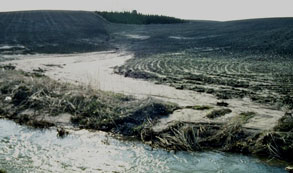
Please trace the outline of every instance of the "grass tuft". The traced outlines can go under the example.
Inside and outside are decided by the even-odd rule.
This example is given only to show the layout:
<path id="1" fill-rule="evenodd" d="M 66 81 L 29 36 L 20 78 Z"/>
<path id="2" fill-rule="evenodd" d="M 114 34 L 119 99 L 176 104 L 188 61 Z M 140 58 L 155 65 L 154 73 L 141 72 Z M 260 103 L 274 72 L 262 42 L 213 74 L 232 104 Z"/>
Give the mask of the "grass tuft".
<path id="1" fill-rule="evenodd" d="M 193 106 L 186 106 L 185 108 L 197 110 L 208 110 L 213 108 L 213 107 L 205 105 L 197 105 Z"/>
<path id="2" fill-rule="evenodd" d="M 37 127 L 43 128 L 52 126 L 52 123 L 37 119 L 37 116 L 57 116 L 64 113 L 71 114 L 71 122 L 82 128 L 93 129 L 108 131 L 113 131 L 129 135 L 139 135 L 140 131 L 145 127 L 146 122 L 152 122 L 162 116 L 166 116 L 178 108 L 176 105 L 162 102 L 153 99 L 137 100 L 132 97 L 114 93 L 101 91 L 65 83 L 59 83 L 45 76 L 37 78 L 34 74 L 11 70 L 0 71 L 0 99 L 1 113 L 7 117 L 13 119 L 18 120 L 19 123 L 23 123 Z M 28 110 L 33 110 L 34 114 L 21 114 Z M 3 101 L 8 97 L 12 100 L 8 102 Z"/>
<path id="3" fill-rule="evenodd" d="M 285 114 L 280 120 L 279 118 L 278 124 L 274 129 L 278 131 L 285 132 L 293 132 L 293 117 L 291 113 L 285 113 Z"/>
<path id="4" fill-rule="evenodd" d="M 214 110 L 206 115 L 208 118 L 212 119 L 223 116 L 227 114 L 232 112 L 232 110 L 230 109 L 217 109 L 219 110 Z"/>
<path id="5" fill-rule="evenodd" d="M 243 123 L 247 122 L 247 121 L 252 118 L 257 114 L 254 112 L 244 112 L 239 115 L 241 116 L 239 116 Z"/>

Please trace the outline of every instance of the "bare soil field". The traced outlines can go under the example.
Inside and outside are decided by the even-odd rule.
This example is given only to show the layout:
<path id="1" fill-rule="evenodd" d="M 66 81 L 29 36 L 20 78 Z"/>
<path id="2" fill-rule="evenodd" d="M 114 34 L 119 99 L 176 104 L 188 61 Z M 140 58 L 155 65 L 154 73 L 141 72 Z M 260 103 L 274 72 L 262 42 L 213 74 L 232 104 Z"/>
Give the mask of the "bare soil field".
<path id="1" fill-rule="evenodd" d="M 126 64 L 116 68 L 116 73 L 121 74 L 127 77 L 140 78 L 156 81 L 158 83 L 167 84 L 178 89 L 196 91 L 200 93 L 206 93 L 215 95 L 219 99 L 226 100 L 236 98 L 247 98 L 255 102 L 262 103 L 280 109 L 293 109 L 292 97 L 293 93 L 293 63 L 292 59 L 278 55 L 247 55 L 232 53 L 222 53 L 220 50 L 207 49 L 189 50 L 176 53 L 159 54 L 145 58 L 137 58 L 128 60 Z"/>

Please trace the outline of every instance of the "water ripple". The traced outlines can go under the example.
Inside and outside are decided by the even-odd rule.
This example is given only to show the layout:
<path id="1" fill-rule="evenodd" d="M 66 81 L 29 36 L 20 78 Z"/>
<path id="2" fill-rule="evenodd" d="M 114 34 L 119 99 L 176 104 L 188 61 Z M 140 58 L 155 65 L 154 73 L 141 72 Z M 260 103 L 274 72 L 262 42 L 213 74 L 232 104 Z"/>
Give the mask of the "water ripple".
<path id="1" fill-rule="evenodd" d="M 237 172 L 241 173 L 252 172 L 285 172 L 283 167 L 276 167 L 267 165 L 254 158 L 240 155 L 234 155 L 216 152 L 189 153 L 185 152 L 172 153 L 157 149 L 153 149 L 138 142 L 119 141 L 110 137 L 105 133 L 101 132 L 89 132 L 85 130 L 74 131 L 68 137 L 61 139 L 56 136 L 56 130 L 38 130 L 18 125 L 11 121 L 4 120 L 0 120 L 0 168 L 4 168 L 9 172 L 34 172 L 38 173 L 47 172 L 133 172 L 137 173 L 140 172 L 181 172 L 203 172 L 214 172 L 218 173 L 227 172 Z"/>

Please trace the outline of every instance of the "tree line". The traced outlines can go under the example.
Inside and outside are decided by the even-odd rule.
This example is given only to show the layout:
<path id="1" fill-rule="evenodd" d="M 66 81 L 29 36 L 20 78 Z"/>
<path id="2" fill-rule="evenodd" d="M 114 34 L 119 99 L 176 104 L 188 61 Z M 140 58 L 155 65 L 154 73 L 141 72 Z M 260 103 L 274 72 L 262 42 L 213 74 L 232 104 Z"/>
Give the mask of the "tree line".
<path id="1" fill-rule="evenodd" d="M 114 23 L 131 24 L 169 24 L 178 23 L 182 23 L 186 22 L 184 20 L 172 17 L 159 15 L 146 15 L 139 13 L 138 14 L 136 10 L 131 11 L 133 12 L 126 12 L 128 11 L 122 12 L 105 12 L 107 11 L 99 12 L 97 11 L 96 13 L 100 15 L 104 18 L 110 22 Z"/>

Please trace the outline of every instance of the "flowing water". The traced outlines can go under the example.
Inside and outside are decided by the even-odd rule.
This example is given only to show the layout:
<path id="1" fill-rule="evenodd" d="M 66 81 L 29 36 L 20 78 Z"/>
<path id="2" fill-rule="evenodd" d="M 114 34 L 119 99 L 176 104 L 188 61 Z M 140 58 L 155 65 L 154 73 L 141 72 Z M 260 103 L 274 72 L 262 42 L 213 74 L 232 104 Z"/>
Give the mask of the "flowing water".
<path id="1" fill-rule="evenodd" d="M 257 173 L 270 172 L 274 173 L 279 172 L 285 172 L 284 167 L 270 166 L 255 158 L 241 155 L 230 154 L 218 152 L 210 152 L 192 153 L 182 152 L 172 153 L 159 149 L 152 150 L 150 147 L 138 142 L 117 140 L 102 132 L 91 132 L 84 130 L 72 131 L 69 136 L 62 139 L 56 136 L 57 133 L 55 129 L 39 130 L 19 125 L 11 121 L 0 119 L 0 168 L 14 173 L 21 172 L 115 172 L 181 172 L 208 172 L 206 173 L 215 172 L 233 172 L 241 173 L 239 172 Z"/>

